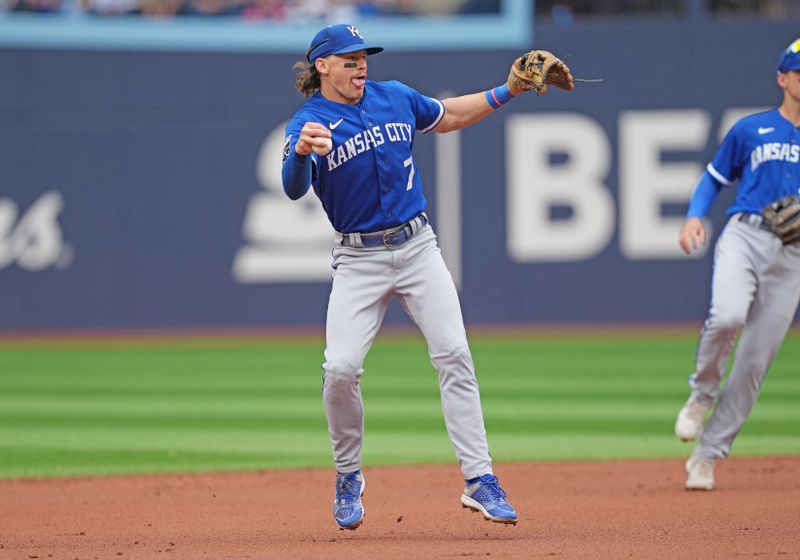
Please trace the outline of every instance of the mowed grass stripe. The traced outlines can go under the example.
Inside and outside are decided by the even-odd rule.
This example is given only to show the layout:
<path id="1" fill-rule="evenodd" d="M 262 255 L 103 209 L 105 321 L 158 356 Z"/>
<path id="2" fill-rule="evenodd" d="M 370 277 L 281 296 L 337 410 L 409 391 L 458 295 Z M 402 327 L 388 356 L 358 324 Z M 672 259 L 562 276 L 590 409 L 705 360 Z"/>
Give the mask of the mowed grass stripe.
<path id="1" fill-rule="evenodd" d="M 50 413 L 56 415 L 80 414 L 89 411 L 114 417 L 134 414 L 145 416 L 196 414 L 244 416 L 275 416 L 280 415 L 303 416 L 315 411 L 323 416 L 321 396 L 314 398 L 293 396 L 286 398 L 244 396 L 240 398 L 175 398 L 158 395 L 151 398 L 132 398 L 128 395 L 123 395 L 113 399 L 99 399 L 93 396 L 61 397 L 55 395 L 35 396 L 23 399 L 18 394 L 14 397 L 6 396 L 0 397 L 0 415 L 5 414 L 28 413 L 38 415 Z"/>
<path id="2" fill-rule="evenodd" d="M 144 423 L 167 426 L 175 424 L 259 427 L 284 420 L 301 421 L 308 419 L 324 421 L 324 413 L 320 402 L 295 399 L 291 402 L 269 401 L 200 404 L 191 400 L 179 403 L 121 402 L 115 405 L 106 402 L 94 403 L 84 398 L 73 402 L 52 399 L 24 402 L 0 403 L 0 424 L 7 426 L 26 424 L 69 424 L 72 418 L 78 424 L 90 425 L 96 423 L 112 427 L 120 427 L 135 419 Z M 644 422 L 668 418 L 675 409 L 674 399 L 632 404 L 624 400 L 609 401 L 588 400 L 579 407 L 575 407 L 575 402 L 563 398 L 499 404 L 488 402 L 482 407 L 489 418 L 499 423 L 507 421 L 535 422 L 545 420 L 574 421 L 597 421 L 609 417 L 621 420 L 637 420 Z M 370 419 L 376 423 L 398 419 L 423 422 L 441 418 L 441 406 L 438 400 L 417 401 L 413 407 L 378 397 L 372 397 L 367 407 Z M 757 407 L 755 417 L 769 421 L 787 422 L 800 421 L 800 409 L 795 402 L 780 399 L 764 398 L 765 404 Z"/>
<path id="3" fill-rule="evenodd" d="M 0 448 L 4 455 L 25 466 L 15 473 L 13 477 L 46 477 L 80 475 L 98 472 L 101 467 L 103 475 L 163 472 L 197 472 L 239 470 L 259 470 L 267 461 L 274 468 L 292 468 L 318 465 L 322 458 L 319 453 L 304 453 L 301 449 L 282 454 L 272 454 L 228 451 L 220 453 L 206 451 L 194 452 L 167 450 L 102 450 L 102 454 L 97 450 L 52 449 L 47 452 L 48 465 L 41 465 L 42 451 L 34 448 L 23 447 L 19 448 Z"/>
<path id="4" fill-rule="evenodd" d="M 97 425 L 104 425 L 108 431 L 138 429 L 202 431 L 206 430 L 253 431 L 265 433 L 270 430 L 279 430 L 286 433 L 307 431 L 315 427 L 325 431 L 324 418 L 239 417 L 205 416 L 112 417 L 101 415 L 84 415 L 37 417 L 31 415 L 10 417 L 0 415 L 0 422 L 13 429 L 25 431 L 55 429 L 67 429 L 82 431 Z M 486 415 L 486 426 L 490 433 L 548 433 L 641 434 L 671 432 L 673 419 L 666 415 L 656 418 L 636 418 L 611 416 L 583 417 L 546 417 L 528 418 L 508 416 L 501 418 L 488 411 Z M 372 433 L 401 433 L 409 431 L 424 433 L 444 427 L 439 414 L 400 417 L 396 416 L 368 416 L 366 427 Z M 800 421 L 796 416 L 788 419 L 755 417 L 750 431 L 788 435 L 797 434 L 797 426 Z"/>
<path id="5" fill-rule="evenodd" d="M 40 476 L 72 474 L 329 466 L 331 462 L 321 395 L 321 342 L 310 339 L 280 347 L 273 344 L 211 344 L 199 348 L 180 341 L 172 349 L 162 340 L 154 348 L 140 343 L 130 348 L 35 346 L 0 348 L 0 476 Z M 678 333 L 662 338 L 565 335 L 561 338 L 520 335 L 471 337 L 494 461 L 684 456 L 691 448 L 672 437 L 674 416 L 688 394 L 686 376 L 691 367 L 696 337 Z M 382 337 L 368 357 L 362 382 L 366 412 L 365 463 L 370 464 L 406 464 L 455 461 L 442 419 L 436 376 L 420 337 Z M 775 362 L 758 405 L 735 446 L 734 454 L 800 454 L 800 378 L 794 373 L 800 356 L 800 338 L 793 332 Z"/>
<path id="6" fill-rule="evenodd" d="M 290 401 L 298 398 L 321 401 L 321 385 L 312 387 L 302 385 L 295 388 L 274 388 L 260 393 L 257 388 L 232 390 L 203 388 L 182 388 L 166 389 L 157 387 L 143 388 L 101 388 L 94 386 L 70 387 L 55 387 L 48 383 L 45 387 L 39 388 L 39 384 L 47 381 L 40 378 L 34 383 L 28 383 L 23 387 L 9 383 L 0 388 L 2 395 L 0 401 L 24 398 L 33 401 L 47 399 L 60 400 L 65 398 L 119 401 L 134 398 L 145 400 L 171 399 L 176 402 L 183 400 L 192 400 L 198 403 L 219 400 L 240 400 L 244 402 L 259 398 Z M 485 397 L 497 398 L 509 402 L 542 399 L 558 399 L 570 401 L 591 400 L 615 401 L 628 399 L 631 394 L 636 394 L 638 399 L 656 401 L 669 397 L 687 397 L 688 386 L 684 380 L 679 383 L 669 380 L 648 382 L 640 379 L 629 382 L 611 380 L 605 381 L 594 376 L 586 379 L 555 380 L 547 382 L 520 379 L 480 381 L 481 394 Z M 415 400 L 429 398 L 432 394 L 438 398 L 438 385 L 434 382 L 415 385 L 412 379 L 402 387 L 396 381 L 386 385 L 366 379 L 362 383 L 363 390 L 375 395 L 385 395 L 393 399 L 410 398 Z M 772 400 L 796 401 L 800 394 L 800 384 L 789 381 L 769 381 L 766 385 Z M 203 379 L 193 379 L 191 383 L 202 383 Z"/>
<path id="7" fill-rule="evenodd" d="M 245 430 L 235 433 L 222 429 L 189 430 L 180 428 L 118 428 L 113 430 L 93 428 L 77 432 L 68 427 L 56 428 L 26 437 L 19 432 L 6 429 L 0 431 L 4 447 L 11 448 L 27 447 L 44 452 L 50 449 L 74 450 L 94 450 L 98 452 L 117 450 L 165 450 L 206 451 L 216 453 L 251 453 L 263 455 L 293 451 L 306 452 L 320 450 L 329 446 L 326 432 L 318 429 L 298 430 L 294 432 L 275 431 L 269 432 Z"/>
<path id="8" fill-rule="evenodd" d="M 4 429 L 0 431 L 0 454 L 4 459 L 0 472 L 5 476 L 60 476 L 86 474 L 197 471 L 319 466 L 330 461 L 330 446 L 324 424 L 308 430 L 251 430 L 199 429 L 152 427 L 83 428 L 57 427 L 32 433 Z M 9 467 L 9 462 L 15 465 L 13 472 Z"/>

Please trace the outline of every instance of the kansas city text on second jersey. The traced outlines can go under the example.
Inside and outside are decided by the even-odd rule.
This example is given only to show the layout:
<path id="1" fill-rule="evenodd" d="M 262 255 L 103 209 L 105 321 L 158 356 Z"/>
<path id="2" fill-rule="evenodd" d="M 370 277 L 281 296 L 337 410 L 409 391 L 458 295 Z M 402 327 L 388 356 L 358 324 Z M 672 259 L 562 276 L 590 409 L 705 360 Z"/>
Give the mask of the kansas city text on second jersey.
<path id="1" fill-rule="evenodd" d="M 707 167 L 710 174 L 719 182 L 729 185 L 739 178 L 736 199 L 728 210 L 729 215 L 739 212 L 760 213 L 765 206 L 789 194 L 800 194 L 800 129 L 796 128 L 779 113 L 776 109 L 748 116 L 738 121 L 725 137 L 713 160 Z"/>
<path id="2" fill-rule="evenodd" d="M 783 161 L 791 163 L 797 163 L 800 159 L 800 145 L 776 142 L 772 142 L 756 146 L 751 153 L 751 170 L 755 171 L 758 166 L 763 163 L 769 161 Z"/>

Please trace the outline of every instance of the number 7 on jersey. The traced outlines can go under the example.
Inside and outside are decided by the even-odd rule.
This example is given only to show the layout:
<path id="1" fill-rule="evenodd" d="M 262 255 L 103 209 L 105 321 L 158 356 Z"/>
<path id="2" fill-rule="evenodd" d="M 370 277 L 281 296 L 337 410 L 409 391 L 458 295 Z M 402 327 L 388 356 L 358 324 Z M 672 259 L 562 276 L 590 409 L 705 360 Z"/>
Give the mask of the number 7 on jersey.
<path id="1" fill-rule="evenodd" d="M 410 171 L 407 184 L 406 191 L 411 190 L 413 183 L 413 179 L 415 171 L 413 165 L 413 156 L 408 157 L 403 163 L 404 167 L 410 167 Z"/>

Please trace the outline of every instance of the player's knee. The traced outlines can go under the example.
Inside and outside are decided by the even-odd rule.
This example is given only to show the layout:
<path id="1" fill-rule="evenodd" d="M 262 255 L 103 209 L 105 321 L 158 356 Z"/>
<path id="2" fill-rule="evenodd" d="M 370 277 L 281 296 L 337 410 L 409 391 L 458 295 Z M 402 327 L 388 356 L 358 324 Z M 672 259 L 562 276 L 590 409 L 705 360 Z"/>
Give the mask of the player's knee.
<path id="1" fill-rule="evenodd" d="M 436 354 L 431 354 L 431 361 L 441 376 L 451 376 L 455 375 L 463 377 L 474 377 L 474 364 L 469 347 L 465 345 L 454 348 L 450 351 Z"/>
<path id="2" fill-rule="evenodd" d="M 341 359 L 327 360 L 323 365 L 324 373 L 323 378 L 324 384 L 348 385 L 356 383 L 363 372 L 361 365 L 354 360 Z"/>
<path id="3" fill-rule="evenodd" d="M 736 331 L 742 327 L 746 320 L 747 310 L 737 309 L 715 309 L 711 317 L 711 322 L 714 328 L 723 331 Z"/>
<path id="4" fill-rule="evenodd" d="M 323 399 L 327 406 L 352 406 L 355 401 L 359 399 L 359 378 L 363 371 L 361 368 L 353 368 L 353 364 L 325 362 L 324 366 L 323 383 L 322 391 Z"/>

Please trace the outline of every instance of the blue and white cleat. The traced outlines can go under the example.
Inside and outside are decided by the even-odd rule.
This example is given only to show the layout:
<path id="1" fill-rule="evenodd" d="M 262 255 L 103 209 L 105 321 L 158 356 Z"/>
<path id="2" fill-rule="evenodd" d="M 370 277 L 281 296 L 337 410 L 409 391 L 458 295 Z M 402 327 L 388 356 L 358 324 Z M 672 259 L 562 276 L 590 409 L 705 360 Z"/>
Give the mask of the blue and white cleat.
<path id="1" fill-rule="evenodd" d="M 361 499 L 365 486 L 365 479 L 360 471 L 342 474 L 337 472 L 336 483 L 336 493 L 333 508 L 334 518 L 341 529 L 356 530 L 361 524 L 364 517 L 364 510 Z"/>
<path id="2" fill-rule="evenodd" d="M 511 524 L 517 524 L 517 515 L 514 509 L 504 498 L 508 495 L 500 488 L 497 478 L 491 474 L 486 474 L 466 481 L 467 485 L 461 497 L 462 506 L 481 513 L 488 520 L 500 523 Z"/>

